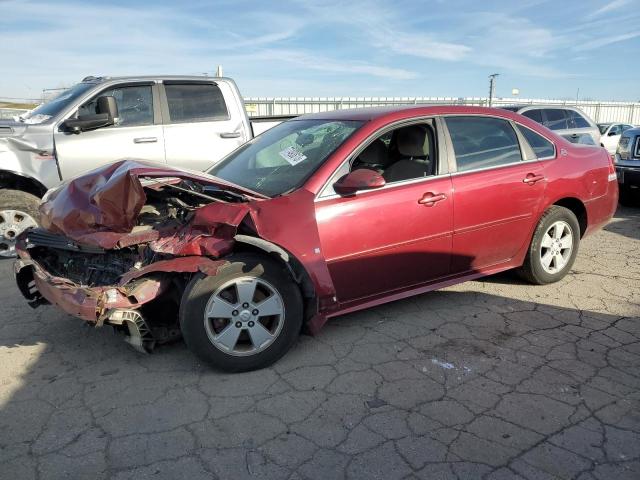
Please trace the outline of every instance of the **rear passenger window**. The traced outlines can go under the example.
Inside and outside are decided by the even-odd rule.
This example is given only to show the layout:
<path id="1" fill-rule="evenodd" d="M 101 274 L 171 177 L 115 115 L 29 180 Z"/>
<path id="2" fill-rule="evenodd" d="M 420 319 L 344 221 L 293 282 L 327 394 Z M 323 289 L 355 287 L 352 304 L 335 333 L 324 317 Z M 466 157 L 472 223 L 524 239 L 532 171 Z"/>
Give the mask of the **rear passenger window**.
<path id="1" fill-rule="evenodd" d="M 552 143 L 537 133 L 523 126 L 518 126 L 521 132 L 529 144 L 538 159 L 555 157 L 555 149 L 553 143 Z"/>
<path id="2" fill-rule="evenodd" d="M 541 114 L 541 110 L 537 109 L 533 109 L 535 110 L 529 110 L 522 113 L 522 115 L 536 122 L 541 124 L 543 123 Z"/>
<path id="3" fill-rule="evenodd" d="M 167 83 L 165 89 L 167 98 L 170 121 L 174 123 L 197 122 L 223 120 L 228 118 L 227 108 L 222 93 L 217 85 L 209 84 L 181 84 Z"/>
<path id="4" fill-rule="evenodd" d="M 522 160 L 520 146 L 515 132 L 509 122 L 501 119 L 486 117 L 447 117 L 446 122 L 453 145 L 458 171 L 465 171 L 515 163 Z"/>
<path id="5" fill-rule="evenodd" d="M 588 128 L 591 126 L 589 123 L 580 113 L 570 110 L 568 113 L 570 117 L 569 120 L 569 128 Z"/>
<path id="6" fill-rule="evenodd" d="M 543 124 L 550 129 L 553 130 L 567 129 L 568 127 L 567 118 L 565 110 L 561 109 L 545 109 L 544 111 L 546 119 Z"/>

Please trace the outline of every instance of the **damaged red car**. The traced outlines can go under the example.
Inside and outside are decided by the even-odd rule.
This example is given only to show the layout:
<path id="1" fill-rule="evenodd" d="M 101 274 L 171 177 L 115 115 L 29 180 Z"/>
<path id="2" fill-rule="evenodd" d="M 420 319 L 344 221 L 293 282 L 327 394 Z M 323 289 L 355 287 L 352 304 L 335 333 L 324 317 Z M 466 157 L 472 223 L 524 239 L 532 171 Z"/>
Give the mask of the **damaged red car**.
<path id="1" fill-rule="evenodd" d="M 615 212 L 618 193 L 614 168 L 605 149 L 573 145 L 533 121 L 509 111 L 457 106 L 412 107 L 336 111 L 304 116 L 279 125 L 247 143 L 203 174 L 130 160 L 104 167 L 76 178 L 47 193 L 40 208 L 40 227 L 24 232 L 17 242 L 16 280 L 20 289 L 33 307 L 49 302 L 95 326 L 110 325 L 125 332 L 130 343 L 144 352 L 181 335 L 193 353 L 221 369 L 235 371 L 258 369 L 273 363 L 289 350 L 302 330 L 315 334 L 329 318 L 515 267 L 531 283 L 542 284 L 558 281 L 571 269 L 582 238 L 605 224 Z"/>

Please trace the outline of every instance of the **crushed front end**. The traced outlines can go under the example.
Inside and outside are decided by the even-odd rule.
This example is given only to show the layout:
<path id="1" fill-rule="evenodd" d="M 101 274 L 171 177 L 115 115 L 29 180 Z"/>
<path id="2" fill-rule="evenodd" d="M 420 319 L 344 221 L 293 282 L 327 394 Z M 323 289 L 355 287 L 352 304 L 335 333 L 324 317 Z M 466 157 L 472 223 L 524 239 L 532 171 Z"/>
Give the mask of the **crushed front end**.
<path id="1" fill-rule="evenodd" d="M 40 208 L 42 228 L 30 229 L 19 237 L 16 248 L 19 257 L 15 264 L 16 281 L 20 290 L 33 308 L 46 303 L 54 304 L 66 312 L 96 326 L 111 325 L 127 334 L 127 341 L 140 351 L 150 351 L 156 343 L 169 341 L 179 336 L 178 310 L 182 293 L 192 274 L 199 271 L 213 276 L 227 262 L 221 258 L 232 250 L 236 229 L 248 211 L 240 193 L 228 192 L 216 185 L 206 191 L 207 180 L 182 172 L 173 172 L 146 166 L 137 162 L 122 162 L 78 178 L 48 195 Z M 221 221 L 212 221 L 212 209 Z M 213 207 L 203 213 L 202 208 Z"/>

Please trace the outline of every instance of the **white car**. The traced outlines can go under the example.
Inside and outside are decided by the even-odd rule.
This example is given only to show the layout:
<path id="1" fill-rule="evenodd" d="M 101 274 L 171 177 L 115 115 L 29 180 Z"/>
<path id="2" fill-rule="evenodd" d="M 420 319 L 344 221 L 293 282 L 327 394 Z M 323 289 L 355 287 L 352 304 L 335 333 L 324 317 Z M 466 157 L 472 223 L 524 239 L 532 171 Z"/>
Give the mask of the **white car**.
<path id="1" fill-rule="evenodd" d="M 633 125 L 618 123 L 599 123 L 598 125 L 601 135 L 600 143 L 612 155 L 614 155 L 622 133 L 627 130 L 634 127 Z"/>

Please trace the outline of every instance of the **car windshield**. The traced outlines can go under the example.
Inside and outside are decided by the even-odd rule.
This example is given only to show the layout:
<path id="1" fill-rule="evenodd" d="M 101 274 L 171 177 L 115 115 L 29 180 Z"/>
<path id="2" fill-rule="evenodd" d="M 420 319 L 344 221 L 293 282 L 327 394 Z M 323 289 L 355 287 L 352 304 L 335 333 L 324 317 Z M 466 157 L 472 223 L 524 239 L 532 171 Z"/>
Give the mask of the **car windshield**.
<path id="1" fill-rule="evenodd" d="M 609 126 L 612 124 L 608 123 L 605 123 L 607 124 L 598 124 L 598 128 L 599 128 L 601 134 L 604 134 Z"/>
<path id="2" fill-rule="evenodd" d="M 268 130 L 261 135 L 246 143 L 208 171 L 208 173 L 224 180 L 268 196 L 277 196 L 299 188 L 309 177 L 363 122 L 359 121 L 349 121 L 302 119 L 282 123 Z"/>
<path id="3" fill-rule="evenodd" d="M 50 100 L 44 103 L 27 113 L 20 116 L 19 120 L 25 123 L 41 123 L 46 121 L 55 116 L 59 113 L 77 98 L 96 85 L 93 83 L 79 83 L 70 88 L 65 90 Z"/>

